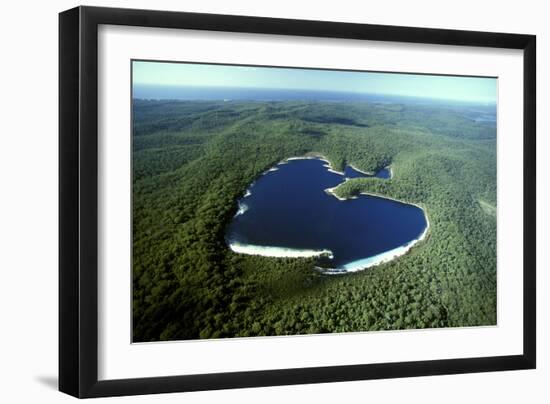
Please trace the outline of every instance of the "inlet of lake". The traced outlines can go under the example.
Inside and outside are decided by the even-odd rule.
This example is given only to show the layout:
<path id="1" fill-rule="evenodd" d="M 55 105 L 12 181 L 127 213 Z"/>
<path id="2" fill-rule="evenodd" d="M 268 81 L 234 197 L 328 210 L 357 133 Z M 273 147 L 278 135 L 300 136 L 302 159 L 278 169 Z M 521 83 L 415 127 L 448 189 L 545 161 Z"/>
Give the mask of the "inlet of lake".
<path id="1" fill-rule="evenodd" d="M 230 248 L 239 253 L 279 257 L 300 257 L 317 256 L 318 265 L 328 273 L 356 271 L 390 260 L 408 251 L 416 241 L 422 239 L 427 231 L 428 223 L 423 210 L 417 206 L 371 195 L 361 195 L 355 199 L 340 200 L 326 191 L 351 178 L 371 176 L 347 166 L 343 174 L 332 171 L 326 161 L 316 158 L 290 159 L 275 166 L 255 181 L 239 201 L 239 210 L 227 228 L 226 239 Z M 391 177 L 390 169 L 383 169 L 374 175 L 379 178 L 386 179 Z"/>

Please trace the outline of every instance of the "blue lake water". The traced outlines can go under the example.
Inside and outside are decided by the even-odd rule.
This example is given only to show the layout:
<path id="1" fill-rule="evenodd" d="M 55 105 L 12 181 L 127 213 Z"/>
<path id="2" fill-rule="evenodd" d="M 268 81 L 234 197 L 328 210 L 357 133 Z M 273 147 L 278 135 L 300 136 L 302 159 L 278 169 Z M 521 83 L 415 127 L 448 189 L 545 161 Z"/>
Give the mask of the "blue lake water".
<path id="1" fill-rule="evenodd" d="M 227 228 L 227 239 L 233 251 L 270 256 L 307 256 L 318 255 L 323 251 L 332 253 L 330 259 L 327 253 L 319 259 L 319 266 L 336 269 L 356 269 L 363 264 L 372 264 L 372 258 L 410 245 L 423 234 L 428 225 L 423 210 L 416 206 L 374 196 L 362 195 L 357 198 L 343 201 L 324 191 L 339 184 L 346 179 L 343 175 L 329 171 L 324 161 L 317 159 L 296 159 L 277 166 L 263 175 L 250 186 L 246 194 L 239 202 L 239 211 Z M 347 166 L 345 177 L 367 176 Z M 389 178 L 391 174 L 387 168 L 376 174 L 380 178 Z"/>

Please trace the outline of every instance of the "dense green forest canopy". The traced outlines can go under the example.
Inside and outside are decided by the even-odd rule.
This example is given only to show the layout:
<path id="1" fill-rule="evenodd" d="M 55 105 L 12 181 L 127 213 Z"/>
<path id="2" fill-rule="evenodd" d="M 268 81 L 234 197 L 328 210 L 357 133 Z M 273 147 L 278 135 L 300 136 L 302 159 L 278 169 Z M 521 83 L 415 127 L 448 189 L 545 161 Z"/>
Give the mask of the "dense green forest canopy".
<path id="1" fill-rule="evenodd" d="M 476 106 L 458 106 L 348 102 L 161 101 L 133 100 L 133 341 L 148 341 L 440 327 L 470 326 L 496 324 L 496 123 L 475 121 Z M 309 153 L 323 153 L 337 170 L 349 163 L 364 171 L 373 171 L 391 164 L 393 179 L 355 178 L 340 185 L 335 192 L 342 197 L 371 192 L 422 205 L 431 221 L 429 235 L 407 254 L 391 262 L 360 272 L 328 277 L 315 271 L 315 259 L 275 258 L 234 254 L 224 241 L 225 228 L 237 210 L 237 201 L 255 178 L 282 159 Z"/>

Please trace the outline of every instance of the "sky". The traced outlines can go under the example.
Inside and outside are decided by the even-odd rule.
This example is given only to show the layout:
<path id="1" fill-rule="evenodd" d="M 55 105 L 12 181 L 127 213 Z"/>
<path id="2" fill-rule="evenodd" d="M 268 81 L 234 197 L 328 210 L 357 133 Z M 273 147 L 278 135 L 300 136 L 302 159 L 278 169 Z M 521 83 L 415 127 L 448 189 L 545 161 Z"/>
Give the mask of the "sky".
<path id="1" fill-rule="evenodd" d="M 250 88 L 285 89 L 329 91 L 377 94 L 418 97 L 470 102 L 496 103 L 497 93 L 497 80 L 493 78 L 464 77 L 389 73 L 359 72 L 289 68 L 278 68 L 160 62 L 133 61 L 133 85 L 145 85 Z"/>

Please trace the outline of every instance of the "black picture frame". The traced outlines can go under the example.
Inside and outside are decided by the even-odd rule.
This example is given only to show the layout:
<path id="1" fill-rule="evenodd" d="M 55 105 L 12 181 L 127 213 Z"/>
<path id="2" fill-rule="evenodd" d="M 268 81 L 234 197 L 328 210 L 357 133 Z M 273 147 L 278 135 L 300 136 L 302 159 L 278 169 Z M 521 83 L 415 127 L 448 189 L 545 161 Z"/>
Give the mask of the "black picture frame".
<path id="1" fill-rule="evenodd" d="M 389 26 L 207 14 L 89 7 L 78 7 L 59 14 L 59 346 L 59 390 L 79 398 L 300 384 L 510 370 L 536 368 L 536 200 L 536 36 L 527 35 Z M 518 49 L 523 51 L 524 71 L 523 84 L 524 197 L 523 272 L 523 351 L 521 355 L 356 365 L 173 376 L 99 381 L 98 376 L 98 150 L 98 28 L 99 24 L 235 32 L 432 44 Z"/>

